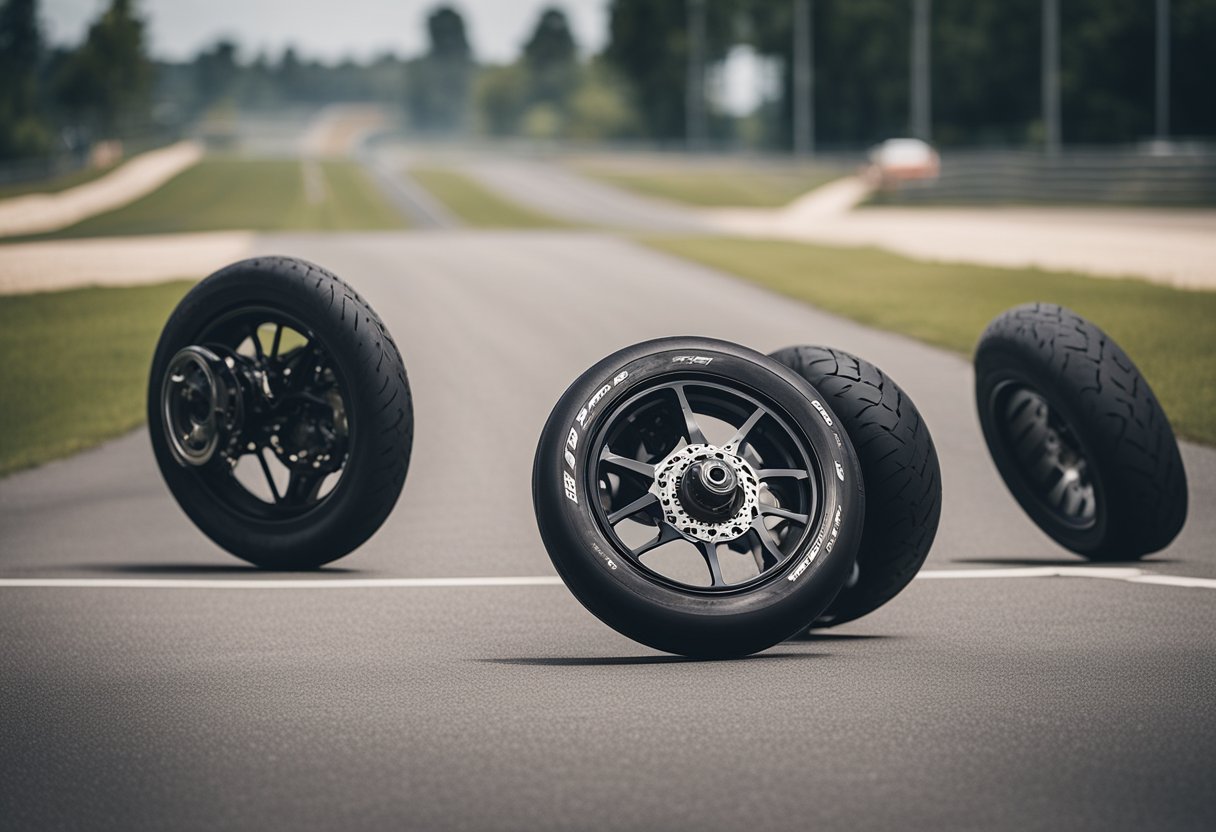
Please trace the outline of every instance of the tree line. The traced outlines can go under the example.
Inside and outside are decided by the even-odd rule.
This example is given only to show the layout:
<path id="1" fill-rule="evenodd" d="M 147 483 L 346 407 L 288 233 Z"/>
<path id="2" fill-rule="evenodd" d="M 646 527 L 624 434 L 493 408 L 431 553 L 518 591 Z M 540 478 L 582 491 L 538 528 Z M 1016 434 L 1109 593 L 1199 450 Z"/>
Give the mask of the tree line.
<path id="1" fill-rule="evenodd" d="M 101 139 L 194 124 L 217 111 L 315 105 L 338 101 L 375 101 L 400 107 L 409 129 L 426 134 L 470 134 L 537 139 L 683 141 L 687 131 L 686 91 L 689 82 L 690 0 L 608 0 L 608 43 L 599 55 L 584 56 L 559 5 L 543 9 L 514 62 L 482 65 L 471 48 L 465 19 L 455 6 L 437 6 L 426 15 L 427 48 L 415 57 L 386 54 L 369 61 L 319 62 L 288 48 L 277 56 L 244 56 L 234 41 L 219 40 L 186 62 L 156 61 L 148 55 L 145 22 L 133 0 L 111 0 L 78 45 L 64 47 L 48 45 L 39 26 L 37 0 L 1 0 L 0 5 L 0 159 L 32 157 Z M 933 0 L 931 26 L 932 139 L 939 144 L 1033 146 L 1042 139 L 1040 80 L 1041 0 Z M 817 146 L 854 148 L 909 131 L 911 0 L 812 0 L 813 94 Z M 1153 125 L 1154 0 L 1061 0 L 1060 57 L 1064 141 L 1074 143 L 1130 142 L 1148 137 Z M 746 46 L 779 72 L 778 92 L 751 115 L 739 119 L 709 105 L 708 130 L 716 143 L 778 150 L 790 147 L 793 109 L 793 1 L 789 0 L 703 0 L 705 69 L 720 65 L 735 47 Z M 1216 135 L 1211 83 L 1216 74 L 1216 0 L 1171 0 L 1171 105 L 1173 135 L 1204 137 Z"/>
<path id="2" fill-rule="evenodd" d="M 1041 140 L 1041 0 L 932 0 L 930 34 L 933 141 L 945 145 L 1034 145 Z M 813 0 L 810 7 L 813 50 L 813 96 L 817 144 L 821 146 L 856 147 L 909 132 L 911 0 Z M 1060 0 L 1060 81 L 1064 141 L 1074 143 L 1132 142 L 1153 134 L 1155 0 Z M 689 2 L 685 0 L 610 0 L 610 38 L 604 56 L 627 79 L 647 136 L 673 141 L 685 135 Z M 759 117 L 763 144 L 776 148 L 789 148 L 792 132 L 793 2 L 789 0 L 706 0 L 705 53 L 710 63 L 723 60 L 731 48 L 745 43 L 780 66 L 781 92 Z M 1216 109 L 1212 88 L 1216 68 L 1216 0 L 1170 0 L 1172 134 L 1193 137 L 1216 136 Z M 740 123 L 711 114 L 710 127 L 720 140 L 737 135 Z"/>

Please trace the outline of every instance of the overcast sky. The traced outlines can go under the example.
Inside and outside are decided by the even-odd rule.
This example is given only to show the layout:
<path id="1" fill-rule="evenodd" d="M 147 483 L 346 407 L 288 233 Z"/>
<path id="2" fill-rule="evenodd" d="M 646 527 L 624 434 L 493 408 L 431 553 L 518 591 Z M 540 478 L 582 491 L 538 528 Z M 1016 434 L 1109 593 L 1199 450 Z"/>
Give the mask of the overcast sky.
<path id="1" fill-rule="evenodd" d="M 445 0 L 135 0 L 147 23 L 152 55 L 165 59 L 185 60 L 223 36 L 235 40 L 247 58 L 264 49 L 274 59 L 291 43 L 305 56 L 333 60 L 351 57 L 362 60 L 389 51 L 402 56 L 416 55 L 426 49 L 425 20 L 428 11 Z M 584 55 L 601 50 L 607 38 L 607 0 L 449 0 L 463 13 L 477 60 L 485 62 L 508 62 L 516 58 L 543 8 L 554 4 L 565 10 Z M 739 49 L 716 79 L 711 95 L 729 111 L 740 115 L 754 109 L 760 98 L 775 93 L 773 68 L 754 61 L 748 49 Z M 43 29 L 53 44 L 74 45 L 82 39 L 89 25 L 109 4 L 111 0 L 40 0 Z"/>
<path id="2" fill-rule="evenodd" d="M 135 0 L 148 23 L 152 55 L 162 58 L 183 59 L 222 36 L 234 38 L 249 55 L 265 48 L 273 58 L 290 42 L 308 56 L 336 59 L 349 56 L 362 59 L 390 50 L 403 56 L 418 53 L 425 47 L 425 14 L 441 0 Z M 606 38 L 606 0 L 451 0 L 464 15 L 472 45 L 478 60 L 502 62 L 513 59 L 530 33 L 542 8 L 555 4 L 566 10 L 579 45 L 586 52 L 600 50 Z M 54 44 L 72 44 L 82 38 L 90 21 L 109 5 L 109 0 L 40 0 L 43 29 Z"/>

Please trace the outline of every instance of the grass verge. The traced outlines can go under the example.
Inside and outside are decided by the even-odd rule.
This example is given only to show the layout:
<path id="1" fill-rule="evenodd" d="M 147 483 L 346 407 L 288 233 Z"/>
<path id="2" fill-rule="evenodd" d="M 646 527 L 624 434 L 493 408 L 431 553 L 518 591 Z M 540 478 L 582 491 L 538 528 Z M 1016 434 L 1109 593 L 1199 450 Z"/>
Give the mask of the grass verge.
<path id="1" fill-rule="evenodd" d="M 403 228 L 404 219 L 384 198 L 357 163 L 347 160 L 303 161 L 296 159 L 252 159 L 222 157 L 208 158 L 176 176 L 159 189 L 123 207 L 87 219 L 67 228 L 32 238 L 45 239 L 226 230 L 276 231 L 281 230 L 370 230 Z"/>
<path id="2" fill-rule="evenodd" d="M 741 207 L 774 208 L 783 206 L 800 196 L 842 175 L 840 170 L 801 167 L 786 169 L 733 167 L 677 170 L 624 169 L 591 165 L 580 165 L 575 168 L 581 173 L 614 186 L 641 194 L 699 207 Z"/>
<path id="3" fill-rule="evenodd" d="M 1096 322 L 1124 348 L 1147 377 L 1179 435 L 1216 446 L 1216 292 L 1189 291 L 1132 280 L 1110 280 L 1068 273 L 920 262 L 877 250 L 824 247 L 788 242 L 709 238 L 658 238 L 645 240 L 652 247 L 734 274 L 823 309 L 881 329 L 892 330 L 969 356 L 986 323 L 1006 308 L 1029 301 L 1059 302 Z"/>
<path id="4" fill-rule="evenodd" d="M 178 301 L 193 284 L 185 281 L 129 288 L 88 288 L 55 292 L 0 296 L 0 389 L 5 391 L 0 398 L 0 476 L 75 452 L 132 429 L 144 421 L 144 403 L 148 369 L 161 328 Z"/>
<path id="5" fill-rule="evenodd" d="M 466 176 L 450 169 L 429 167 L 419 167 L 410 170 L 409 175 L 467 225 L 480 228 L 569 228 L 568 224 L 505 199 Z"/>

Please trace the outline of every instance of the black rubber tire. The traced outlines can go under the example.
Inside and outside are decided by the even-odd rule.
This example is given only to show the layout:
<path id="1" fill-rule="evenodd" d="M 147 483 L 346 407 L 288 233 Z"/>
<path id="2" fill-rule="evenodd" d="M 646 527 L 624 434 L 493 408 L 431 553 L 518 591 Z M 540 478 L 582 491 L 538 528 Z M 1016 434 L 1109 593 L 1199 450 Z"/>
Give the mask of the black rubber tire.
<path id="1" fill-rule="evenodd" d="M 187 294 L 168 319 L 156 349 L 149 379 L 147 416 L 153 448 L 161 472 L 177 503 L 206 536 L 236 556 L 263 568 L 300 570 L 315 568 L 350 553 L 377 531 L 392 510 L 404 484 L 412 445 L 413 420 L 410 390 L 400 353 L 379 317 L 350 286 L 324 268 L 290 257 L 266 257 L 236 262 L 205 279 Z M 297 318 L 322 340 L 345 383 L 350 434 L 347 465 L 337 485 L 321 502 L 300 517 L 273 520 L 246 516 L 215 496 L 193 468 L 177 463 L 168 444 L 159 402 L 162 379 L 169 361 L 180 348 L 194 343 L 210 322 L 232 309 L 257 305 L 278 309 Z"/>
<path id="2" fill-rule="evenodd" d="M 577 379 L 558 401 L 542 432 L 534 464 L 533 497 L 540 534 L 557 571 L 580 602 L 596 616 L 622 634 L 658 650 L 701 658 L 728 658 L 764 650 L 805 628 L 832 600 L 851 571 L 864 517 L 864 493 L 856 455 L 846 436 L 825 423 L 831 411 L 815 409 L 821 398 L 801 377 L 759 353 L 728 342 L 702 338 L 663 338 L 629 347 L 603 359 Z M 764 581 L 737 592 L 714 595 L 690 592 L 651 579 L 604 531 L 585 497 L 589 487 L 579 485 L 577 504 L 566 494 L 568 481 L 580 482 L 598 431 L 618 406 L 649 384 L 679 377 L 743 384 L 760 391 L 768 403 L 799 434 L 799 441 L 819 460 L 821 497 L 819 519 L 795 552 Z M 704 362 L 695 367 L 686 363 L 692 355 Z M 583 409 L 591 411 L 581 424 L 577 419 Z M 567 457 L 572 435 L 574 453 Z"/>
<path id="3" fill-rule="evenodd" d="M 813 626 L 829 627 L 862 617 L 891 600 L 911 582 L 928 555 L 939 525 L 942 499 L 941 473 L 935 447 L 927 425 L 912 401 L 896 382 L 874 365 L 845 351 L 819 346 L 794 346 L 775 352 L 770 356 L 796 372 L 824 395 L 851 440 L 859 458 L 866 494 L 865 524 L 857 557 L 858 571 Z"/>
<path id="4" fill-rule="evenodd" d="M 994 461 L 1012 495 L 1040 528 L 1061 545 L 1093 561 L 1135 560 L 1169 545 L 1184 525 L 1187 509 L 1187 485 L 1182 459 L 1171 426 L 1146 380 L 1123 350 L 1096 325 L 1060 305 L 1033 303 L 1009 309 L 991 322 L 981 337 L 975 354 L 976 400 L 983 432 Z M 1093 489 L 1093 523 L 1086 527 L 1065 521 L 1040 492 L 1044 487 L 1042 479 L 1036 484 L 1018 459 L 1000 403 L 1003 392 L 1023 388 L 1042 398 L 1049 413 L 1060 422 L 1086 462 L 1085 473 Z"/>

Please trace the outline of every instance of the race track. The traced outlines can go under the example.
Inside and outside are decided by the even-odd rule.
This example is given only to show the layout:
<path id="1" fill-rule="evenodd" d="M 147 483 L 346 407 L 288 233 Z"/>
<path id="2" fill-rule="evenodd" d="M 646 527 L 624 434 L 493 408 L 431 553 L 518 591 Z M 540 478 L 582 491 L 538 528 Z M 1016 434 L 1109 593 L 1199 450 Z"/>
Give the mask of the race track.
<path id="1" fill-rule="evenodd" d="M 0 828 L 205 829 L 939 829 L 1211 829 L 1216 811 L 1216 451 L 1184 446 L 1192 507 L 1188 527 L 1171 548 L 1141 563 L 1090 568 L 1039 533 L 1005 491 L 987 457 L 974 413 L 969 364 L 962 358 L 820 313 L 739 281 L 603 234 L 449 231 L 260 237 L 256 249 L 315 259 L 350 281 L 381 314 L 401 347 L 416 400 L 416 443 L 403 498 L 382 531 L 360 550 L 320 573 L 269 576 L 242 566 L 195 531 L 161 485 L 144 432 L 0 482 Z M 916 401 L 932 430 L 942 463 L 945 497 L 941 531 L 922 580 L 869 618 L 741 661 L 698 663 L 661 655 L 628 641 L 592 618 L 554 578 L 532 518 L 530 475 L 535 442 L 551 405 L 577 375 L 607 353 L 638 340 L 672 334 L 721 336 L 766 351 L 794 343 L 828 343 L 861 354 L 887 370 Z M 419 583 L 407 579 L 504 577 L 538 580 Z M 358 587 L 308 584 L 368 580 Z"/>

